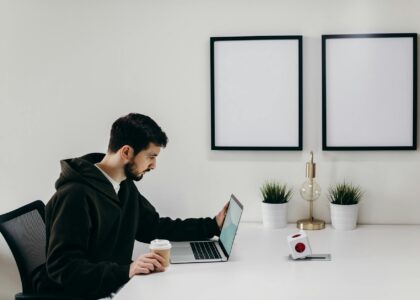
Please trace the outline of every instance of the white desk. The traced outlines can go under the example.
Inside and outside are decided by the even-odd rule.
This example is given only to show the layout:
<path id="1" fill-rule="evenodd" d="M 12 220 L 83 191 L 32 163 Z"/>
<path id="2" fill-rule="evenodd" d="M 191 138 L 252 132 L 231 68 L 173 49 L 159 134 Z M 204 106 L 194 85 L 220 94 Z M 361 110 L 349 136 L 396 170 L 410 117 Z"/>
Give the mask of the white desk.
<path id="1" fill-rule="evenodd" d="M 363 225 L 353 231 L 339 232 L 329 228 L 319 231 L 307 231 L 313 253 L 331 253 L 333 261 L 289 261 L 287 257 L 289 253 L 286 239 L 287 235 L 298 231 L 293 224 L 284 229 L 269 230 L 257 223 L 241 223 L 233 248 L 232 254 L 228 263 L 219 263 L 172 265 L 164 272 L 143 276 L 134 276 L 116 296 L 114 300 L 147 299 L 159 300 L 182 299 L 261 299 L 265 300 L 300 299 L 371 300 L 382 299 L 402 300 L 420 299 L 420 226 Z"/>

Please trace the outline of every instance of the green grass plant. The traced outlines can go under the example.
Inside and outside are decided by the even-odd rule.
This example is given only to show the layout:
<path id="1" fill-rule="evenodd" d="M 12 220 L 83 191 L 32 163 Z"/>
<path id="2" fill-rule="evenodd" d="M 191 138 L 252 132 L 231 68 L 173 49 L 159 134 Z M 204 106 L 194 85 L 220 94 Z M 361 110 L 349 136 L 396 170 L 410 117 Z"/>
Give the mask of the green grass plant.
<path id="1" fill-rule="evenodd" d="M 353 205 L 359 203 L 363 195 L 363 193 L 360 187 L 344 182 L 343 183 L 339 183 L 330 187 L 328 197 L 330 202 L 334 204 L 343 205 Z"/>
<path id="2" fill-rule="evenodd" d="M 274 204 L 279 203 L 287 203 L 290 199 L 292 195 L 292 188 L 288 189 L 286 185 L 274 181 L 270 182 L 266 182 L 262 185 L 260 189 L 264 203 L 270 203 Z"/>

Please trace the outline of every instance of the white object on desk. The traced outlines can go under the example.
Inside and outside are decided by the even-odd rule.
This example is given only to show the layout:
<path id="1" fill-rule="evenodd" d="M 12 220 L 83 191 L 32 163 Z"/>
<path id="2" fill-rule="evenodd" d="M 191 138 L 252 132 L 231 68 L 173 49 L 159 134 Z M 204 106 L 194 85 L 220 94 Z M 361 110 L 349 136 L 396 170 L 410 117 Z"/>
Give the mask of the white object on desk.
<path id="1" fill-rule="evenodd" d="M 288 236 L 287 237 L 287 242 L 289 246 L 290 252 L 293 259 L 299 259 L 304 258 L 312 254 L 312 253 L 308 238 L 305 232 L 306 231 L 301 230 L 300 232 L 292 234 Z"/>

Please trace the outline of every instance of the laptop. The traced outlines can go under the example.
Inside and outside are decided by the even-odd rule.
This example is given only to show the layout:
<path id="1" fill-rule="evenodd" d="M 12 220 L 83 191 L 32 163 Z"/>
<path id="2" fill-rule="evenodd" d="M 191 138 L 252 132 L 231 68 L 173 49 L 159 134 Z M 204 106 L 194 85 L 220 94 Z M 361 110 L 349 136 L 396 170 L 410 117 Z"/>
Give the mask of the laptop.
<path id="1" fill-rule="evenodd" d="M 237 231 L 243 210 L 243 206 L 236 197 L 232 194 L 230 198 L 229 204 L 226 216 L 224 221 L 219 239 L 216 241 L 211 240 L 203 241 L 177 242 L 172 242 L 171 257 L 171 264 L 190 263 L 226 262 L 229 258 Z"/>

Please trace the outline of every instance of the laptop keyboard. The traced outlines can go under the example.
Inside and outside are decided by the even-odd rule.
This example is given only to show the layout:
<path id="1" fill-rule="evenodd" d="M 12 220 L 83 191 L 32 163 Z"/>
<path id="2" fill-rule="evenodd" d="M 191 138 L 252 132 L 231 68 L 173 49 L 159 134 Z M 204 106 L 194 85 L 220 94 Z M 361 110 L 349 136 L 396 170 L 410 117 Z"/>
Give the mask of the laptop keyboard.
<path id="1" fill-rule="evenodd" d="M 199 260 L 206 259 L 220 259 L 221 257 L 216 247 L 214 242 L 191 242 L 190 244 L 193 251 L 194 257 Z"/>

